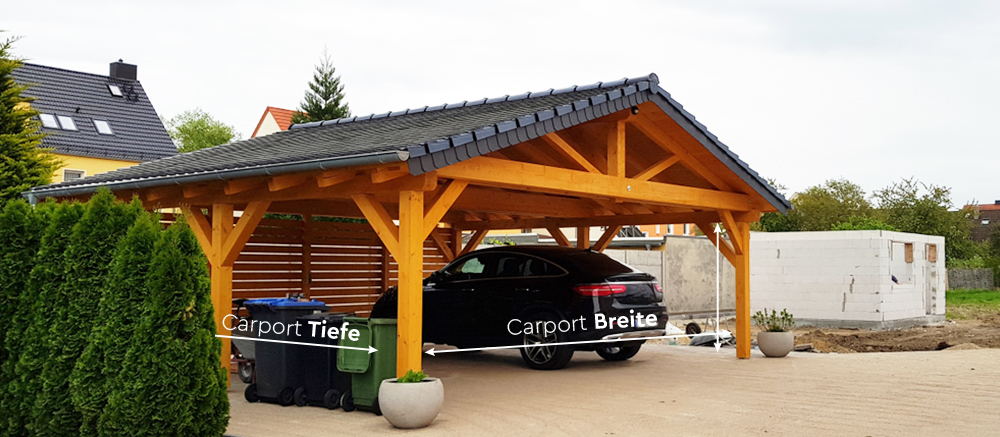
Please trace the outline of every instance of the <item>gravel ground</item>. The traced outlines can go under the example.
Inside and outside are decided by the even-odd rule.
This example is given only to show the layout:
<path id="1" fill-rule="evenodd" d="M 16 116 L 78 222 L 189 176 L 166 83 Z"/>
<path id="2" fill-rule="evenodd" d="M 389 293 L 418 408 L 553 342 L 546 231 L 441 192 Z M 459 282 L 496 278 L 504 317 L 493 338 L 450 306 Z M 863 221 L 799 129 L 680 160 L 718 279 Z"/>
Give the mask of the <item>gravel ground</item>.
<path id="1" fill-rule="evenodd" d="M 784 359 L 763 358 L 756 350 L 751 360 L 736 360 L 735 350 L 647 344 L 636 357 L 625 363 L 604 362 L 595 353 L 578 352 L 568 368 L 552 372 L 533 371 L 524 367 L 517 352 L 505 351 L 425 356 L 425 370 L 432 376 L 441 377 L 446 387 L 446 401 L 442 412 L 429 428 L 408 432 L 417 435 L 693 435 L 782 435 L 839 436 L 994 435 L 1000 427 L 1000 349 L 850 354 L 793 353 Z M 240 436 L 392 435 L 405 433 L 370 413 L 334 411 L 313 407 L 282 407 L 263 403 L 249 404 L 242 397 L 243 386 L 236 377 L 229 396 L 232 404 L 229 434 Z"/>

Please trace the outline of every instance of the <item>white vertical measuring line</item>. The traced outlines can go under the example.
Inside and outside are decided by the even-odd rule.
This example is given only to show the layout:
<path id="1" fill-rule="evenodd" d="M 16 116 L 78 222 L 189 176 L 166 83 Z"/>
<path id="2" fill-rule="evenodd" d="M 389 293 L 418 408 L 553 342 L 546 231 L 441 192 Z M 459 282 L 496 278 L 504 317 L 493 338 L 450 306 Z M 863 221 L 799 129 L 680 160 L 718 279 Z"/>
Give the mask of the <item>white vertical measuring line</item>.
<path id="1" fill-rule="evenodd" d="M 718 353 L 721 347 L 721 344 L 719 338 L 719 333 L 720 325 L 719 327 L 720 315 L 720 299 L 721 295 L 720 288 L 720 255 L 721 251 L 719 246 L 721 242 L 720 240 L 721 230 L 719 225 L 717 222 L 715 225 L 717 255 L 716 258 L 716 284 L 717 292 L 716 305 L 715 334 L 716 338 L 715 347 Z"/>

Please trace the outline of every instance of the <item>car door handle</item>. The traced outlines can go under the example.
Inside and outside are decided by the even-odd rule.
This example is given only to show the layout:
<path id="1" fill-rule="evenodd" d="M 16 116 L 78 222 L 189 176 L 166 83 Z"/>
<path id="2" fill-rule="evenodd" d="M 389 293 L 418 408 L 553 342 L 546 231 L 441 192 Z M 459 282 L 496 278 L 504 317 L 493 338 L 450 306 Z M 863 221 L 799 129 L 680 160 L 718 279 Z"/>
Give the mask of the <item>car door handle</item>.
<path id="1" fill-rule="evenodd" d="M 538 291 L 536 290 L 531 290 L 527 288 L 515 288 L 514 292 L 521 292 Z"/>

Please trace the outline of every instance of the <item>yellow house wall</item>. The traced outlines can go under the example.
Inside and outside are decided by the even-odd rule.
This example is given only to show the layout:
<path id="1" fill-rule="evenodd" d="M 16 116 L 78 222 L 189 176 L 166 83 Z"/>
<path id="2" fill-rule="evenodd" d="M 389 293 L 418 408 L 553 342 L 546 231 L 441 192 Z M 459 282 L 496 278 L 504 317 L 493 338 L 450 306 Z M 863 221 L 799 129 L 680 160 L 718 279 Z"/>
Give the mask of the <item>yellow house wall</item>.
<path id="1" fill-rule="evenodd" d="M 63 182 L 63 170 L 65 169 L 85 171 L 85 177 L 139 164 L 135 161 L 127 161 L 75 156 L 70 155 L 56 154 L 57 157 L 63 161 L 63 166 L 58 169 L 53 176 L 52 183 Z"/>

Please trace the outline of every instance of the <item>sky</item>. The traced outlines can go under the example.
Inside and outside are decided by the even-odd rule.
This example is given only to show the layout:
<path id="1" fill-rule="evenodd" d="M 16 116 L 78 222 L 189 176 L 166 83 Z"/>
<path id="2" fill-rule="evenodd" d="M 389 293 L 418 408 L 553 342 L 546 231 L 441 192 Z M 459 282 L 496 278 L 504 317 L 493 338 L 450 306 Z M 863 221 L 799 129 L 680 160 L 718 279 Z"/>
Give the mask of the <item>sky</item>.
<path id="1" fill-rule="evenodd" d="M 1000 190 L 990 182 L 1000 167 L 1000 151 L 994 133 L 1000 113 L 1000 1 L 761 0 L 637 1 L 366 1 L 200 1 L 138 2 L 48 0 L 43 9 L 17 8 L 0 16 L 2 36 L 19 36 L 12 52 L 32 63 L 100 74 L 108 73 L 108 64 L 119 59 L 138 65 L 138 77 L 159 115 L 169 118 L 197 106 L 249 137 L 267 106 L 297 108 L 324 50 L 330 54 L 354 116 L 633 77 L 656 73 L 663 87 L 756 171 L 788 188 L 788 195 L 831 179 L 848 179 L 871 193 L 907 178 L 951 188 L 954 205 L 1000 201 Z"/>

